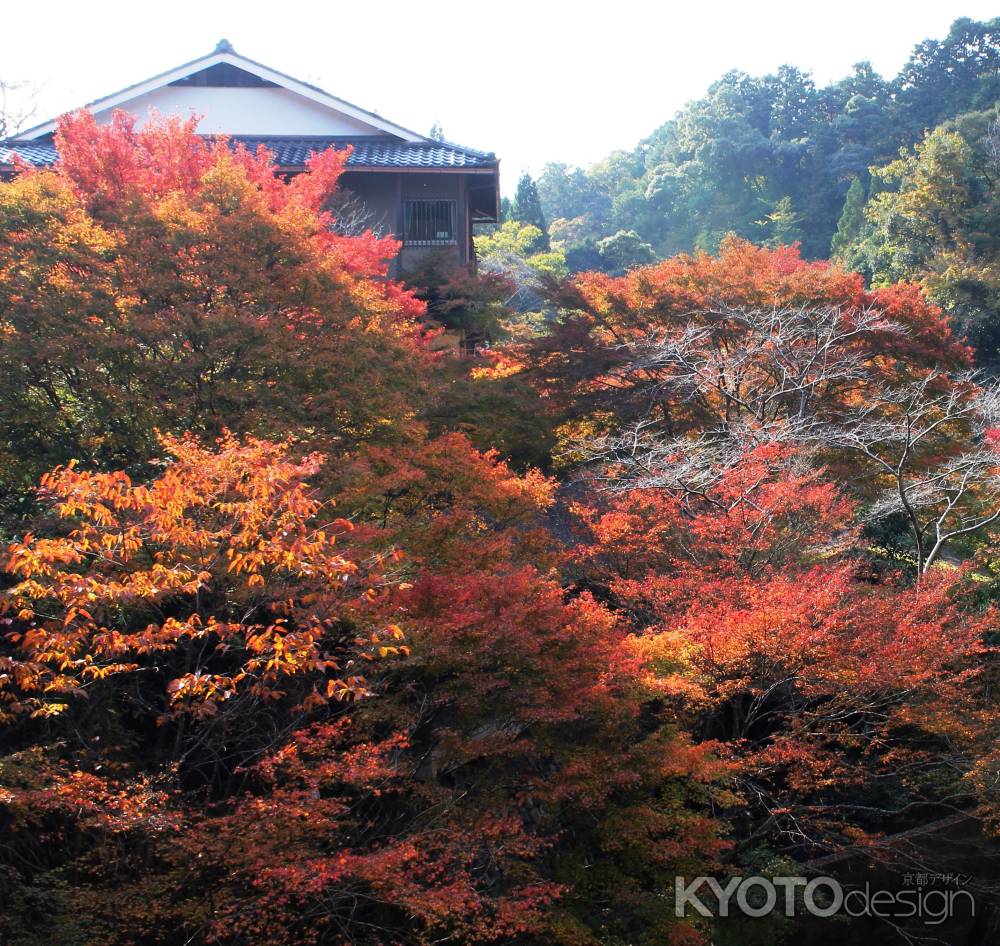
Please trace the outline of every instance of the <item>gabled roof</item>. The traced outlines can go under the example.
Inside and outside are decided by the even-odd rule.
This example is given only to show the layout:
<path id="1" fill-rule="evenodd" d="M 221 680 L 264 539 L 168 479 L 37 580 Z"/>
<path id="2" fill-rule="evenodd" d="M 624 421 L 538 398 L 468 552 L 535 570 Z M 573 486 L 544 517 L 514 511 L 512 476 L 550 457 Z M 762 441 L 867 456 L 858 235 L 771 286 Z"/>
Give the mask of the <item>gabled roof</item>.
<path id="1" fill-rule="evenodd" d="M 254 152 L 261 144 L 273 153 L 275 164 L 282 169 L 292 171 L 303 168 L 310 153 L 331 148 L 343 149 L 349 146 L 352 150 L 346 165 L 349 169 L 392 170 L 431 170 L 496 171 L 497 161 L 494 155 L 448 143 L 426 139 L 416 142 L 401 141 L 386 137 L 266 137 L 232 136 L 228 139 L 232 145 L 241 143 Z M 51 135 L 37 141 L 12 141 L 0 145 L 0 169 L 13 166 L 16 157 L 33 166 L 42 167 L 54 164 L 58 156 Z"/>
<path id="2" fill-rule="evenodd" d="M 427 137 L 389 121 L 378 115 L 347 102 L 313 85 L 306 83 L 237 54 L 228 40 L 221 40 L 211 53 L 85 105 L 90 111 L 99 112 L 117 108 L 138 97 L 220 64 L 227 64 L 301 96 L 315 103 L 365 123 L 375 129 L 408 142 L 429 142 Z M 33 140 L 52 134 L 57 126 L 54 119 L 22 131 L 16 137 L 16 141 Z"/>

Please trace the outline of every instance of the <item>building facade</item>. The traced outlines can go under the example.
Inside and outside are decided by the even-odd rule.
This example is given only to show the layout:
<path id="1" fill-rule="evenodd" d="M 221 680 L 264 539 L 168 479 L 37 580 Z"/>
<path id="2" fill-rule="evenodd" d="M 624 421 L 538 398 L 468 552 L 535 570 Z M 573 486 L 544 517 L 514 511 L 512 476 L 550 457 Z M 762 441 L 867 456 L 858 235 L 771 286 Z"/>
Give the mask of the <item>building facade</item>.
<path id="1" fill-rule="evenodd" d="M 426 137 L 236 53 L 225 39 L 210 54 L 83 106 L 92 112 L 99 124 L 109 122 L 116 109 L 135 115 L 139 126 L 154 116 L 198 117 L 198 132 L 207 136 L 224 136 L 255 151 L 261 144 L 273 153 L 275 164 L 283 174 L 301 173 L 311 152 L 332 148 L 350 150 L 337 201 L 347 224 L 395 236 L 403 245 L 394 267 L 396 276 L 404 274 L 429 253 L 440 253 L 460 264 L 474 263 L 473 225 L 497 221 L 499 208 L 499 162 L 495 155 Z M 54 119 L 26 130 L 0 144 L 0 176 L 15 173 L 18 160 L 42 167 L 57 161 Z"/>

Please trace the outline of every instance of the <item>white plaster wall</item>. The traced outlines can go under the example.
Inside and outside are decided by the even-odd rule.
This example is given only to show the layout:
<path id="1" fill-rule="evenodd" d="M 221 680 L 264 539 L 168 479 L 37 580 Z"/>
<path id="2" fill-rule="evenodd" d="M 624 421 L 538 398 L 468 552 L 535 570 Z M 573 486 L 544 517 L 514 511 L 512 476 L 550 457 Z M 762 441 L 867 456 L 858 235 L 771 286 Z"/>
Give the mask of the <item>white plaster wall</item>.
<path id="1" fill-rule="evenodd" d="M 188 86 L 165 86 L 124 103 L 117 107 L 138 116 L 140 126 L 154 109 L 162 115 L 188 116 L 194 114 L 203 116 L 197 130 L 203 134 L 255 135 L 379 135 L 379 130 L 354 118 L 336 112 L 283 88 L 223 88 Z M 96 117 L 99 123 L 110 121 L 112 110 L 98 112 Z"/>

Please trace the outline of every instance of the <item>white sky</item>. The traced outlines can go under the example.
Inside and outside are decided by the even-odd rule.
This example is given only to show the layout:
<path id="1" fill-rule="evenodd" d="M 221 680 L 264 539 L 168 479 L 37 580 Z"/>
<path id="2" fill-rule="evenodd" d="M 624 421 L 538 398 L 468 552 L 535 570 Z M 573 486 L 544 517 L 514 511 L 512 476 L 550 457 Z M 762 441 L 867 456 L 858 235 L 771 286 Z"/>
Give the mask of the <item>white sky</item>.
<path id="1" fill-rule="evenodd" d="M 243 54 L 423 133 L 438 119 L 449 139 L 499 154 L 506 190 L 511 190 L 521 169 L 537 172 L 550 159 L 587 165 L 615 149 L 630 148 L 731 67 L 760 75 L 786 62 L 811 71 L 819 85 L 842 76 L 859 60 L 870 59 L 882 75 L 894 75 L 917 41 L 945 35 L 952 20 L 962 15 L 982 20 L 1000 14 L 1000 3 L 977 0 L 839 0 L 835 3 L 778 0 L 651 2 L 632 0 L 477 0 L 390 0 L 263 3 L 252 0 L 49 2 L 8 2 L 0 19 L 0 78 L 37 83 L 39 121 L 208 53 L 223 36 Z"/>

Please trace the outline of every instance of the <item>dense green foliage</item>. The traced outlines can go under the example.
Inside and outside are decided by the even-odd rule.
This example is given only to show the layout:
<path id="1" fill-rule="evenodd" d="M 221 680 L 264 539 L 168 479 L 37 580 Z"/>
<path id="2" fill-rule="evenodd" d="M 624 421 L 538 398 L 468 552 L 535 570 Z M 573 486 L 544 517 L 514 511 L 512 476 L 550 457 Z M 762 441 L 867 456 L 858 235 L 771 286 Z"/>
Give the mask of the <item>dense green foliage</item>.
<path id="1" fill-rule="evenodd" d="M 663 257 L 697 248 L 714 251 L 728 232 L 769 245 L 799 241 L 807 258 L 827 258 L 853 181 L 867 187 L 870 166 L 888 163 L 901 147 L 915 144 L 927 129 L 967 111 L 992 107 L 1000 95 L 1000 20 L 980 22 L 960 18 L 943 40 L 928 40 L 918 45 L 897 77 L 885 80 L 866 61 L 856 65 L 851 76 L 819 88 L 808 74 L 789 65 L 761 78 L 732 70 L 631 151 L 618 151 L 587 170 L 550 162 L 539 177 L 538 190 L 553 238 L 563 244 L 573 270 L 598 267 L 613 271 L 617 266 L 594 252 L 599 241 L 631 230 Z"/>
<path id="2" fill-rule="evenodd" d="M 511 218 L 520 223 L 537 227 L 542 233 L 540 248 L 547 248 L 547 226 L 536 184 L 529 174 L 523 174 L 519 181 L 513 204 L 511 208 Z"/>
<path id="3" fill-rule="evenodd" d="M 996 366 L 1000 352 L 1000 214 L 1000 180 L 994 110 L 964 114 L 933 129 L 913 149 L 904 149 L 896 160 L 873 170 L 873 193 L 865 207 L 863 220 L 850 223 L 854 232 L 841 253 L 845 263 L 864 272 L 877 285 L 904 279 L 918 282 L 931 300 L 949 312 L 956 326 L 976 350 L 980 364 Z"/>

